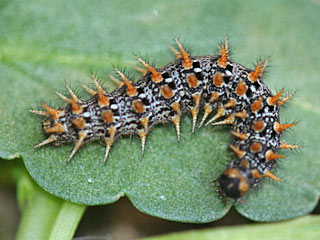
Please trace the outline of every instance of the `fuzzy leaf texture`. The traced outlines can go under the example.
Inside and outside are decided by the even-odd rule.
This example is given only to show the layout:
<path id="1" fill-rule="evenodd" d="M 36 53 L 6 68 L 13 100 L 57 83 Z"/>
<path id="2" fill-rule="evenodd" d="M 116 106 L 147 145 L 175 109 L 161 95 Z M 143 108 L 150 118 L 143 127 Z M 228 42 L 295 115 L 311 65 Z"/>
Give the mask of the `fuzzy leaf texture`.
<path id="1" fill-rule="evenodd" d="M 175 43 L 171 40 L 176 36 L 193 49 L 193 55 L 216 54 L 219 42 L 228 34 L 234 60 L 250 68 L 259 56 L 272 56 L 265 82 L 274 93 L 284 87 L 288 93 L 298 91 L 292 102 L 281 110 L 281 122 L 300 121 L 294 129 L 285 133 L 284 138 L 288 143 L 303 143 L 304 149 L 296 151 L 283 151 L 288 157 L 280 160 L 274 173 L 285 181 L 281 184 L 265 178 L 256 191 L 251 191 L 240 201 L 235 204 L 236 209 L 243 215 L 255 221 L 277 221 L 310 213 L 318 202 L 320 189 L 319 136 L 317 129 L 320 121 L 319 76 L 319 44 L 320 33 L 318 29 L 320 4 L 316 1 L 247 1 L 244 5 L 242 1 L 149 1 L 59 1 L 51 2 L 35 0 L 26 2 L 12 1 L 2 1 L 0 5 L 0 82 L 1 86 L 0 103 L 0 157 L 6 159 L 21 156 L 30 175 L 42 188 L 56 196 L 76 203 L 88 205 L 109 204 L 126 195 L 137 209 L 148 214 L 166 219 L 184 222 L 210 222 L 223 217 L 233 204 L 217 197 L 213 183 L 234 156 L 228 147 L 233 141 L 228 127 L 205 126 L 191 135 L 191 119 L 189 115 L 182 120 L 182 141 L 178 144 L 173 124 L 157 125 L 148 135 L 145 153 L 142 157 L 139 137 L 122 137 L 116 141 L 106 164 L 102 163 L 105 147 L 97 142 L 82 147 L 70 163 L 65 162 L 74 146 L 70 144 L 59 147 L 48 146 L 35 150 L 31 147 L 45 139 L 41 128 L 42 118 L 32 115 L 28 109 L 40 109 L 41 101 L 53 106 L 65 105 L 54 93 L 57 89 L 65 93 L 65 82 L 81 93 L 82 100 L 90 97 L 78 88 L 83 83 L 91 86 L 90 71 L 97 73 L 106 89 L 111 90 L 115 88 L 106 75 L 113 73 L 112 66 L 127 67 L 127 71 L 137 78 L 131 66 L 137 63 L 132 51 L 163 66 L 174 59 L 166 45 Z"/>

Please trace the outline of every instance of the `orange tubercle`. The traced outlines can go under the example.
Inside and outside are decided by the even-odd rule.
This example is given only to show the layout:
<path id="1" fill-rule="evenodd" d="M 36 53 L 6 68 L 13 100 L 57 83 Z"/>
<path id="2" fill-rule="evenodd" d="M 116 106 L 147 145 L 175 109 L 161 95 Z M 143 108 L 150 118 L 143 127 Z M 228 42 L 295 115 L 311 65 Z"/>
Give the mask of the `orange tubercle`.
<path id="1" fill-rule="evenodd" d="M 82 129 L 85 128 L 86 121 L 85 121 L 83 117 L 79 117 L 81 118 L 73 119 L 71 121 L 78 129 Z"/>
<path id="2" fill-rule="evenodd" d="M 219 93 L 217 92 L 212 92 L 211 95 L 209 102 L 213 102 L 218 100 L 219 98 Z"/>
<path id="3" fill-rule="evenodd" d="M 245 83 L 244 84 L 241 78 L 235 91 L 235 93 L 239 96 L 243 96 L 246 92 L 248 87 L 247 86 Z"/>
<path id="4" fill-rule="evenodd" d="M 169 99 L 173 97 L 173 93 L 172 89 L 167 85 L 165 85 L 161 87 L 161 94 L 164 98 Z"/>
<path id="5" fill-rule="evenodd" d="M 290 149 L 301 148 L 301 146 L 297 145 L 286 144 L 285 142 L 281 141 L 281 145 L 280 148 L 283 149 Z"/>
<path id="6" fill-rule="evenodd" d="M 145 111 L 145 107 L 143 103 L 139 100 L 134 100 L 132 106 L 133 104 L 133 110 L 134 108 L 135 112 L 139 113 L 143 113 Z"/>
<path id="7" fill-rule="evenodd" d="M 51 115 L 54 120 L 55 120 L 61 117 L 62 113 L 62 111 L 61 110 L 57 110 L 50 107 L 44 103 L 42 103 L 42 107 Z"/>
<path id="8" fill-rule="evenodd" d="M 141 64 L 145 67 L 148 72 L 151 72 L 151 80 L 156 83 L 162 82 L 163 78 L 160 72 L 159 72 L 152 66 L 148 64 L 143 60 L 137 56 L 136 57 Z"/>
<path id="9" fill-rule="evenodd" d="M 279 154 L 275 153 L 271 150 L 269 150 L 267 151 L 265 156 L 267 161 L 275 160 L 278 159 L 283 158 L 286 156 Z"/>
<path id="10" fill-rule="evenodd" d="M 279 122 L 275 122 L 274 126 L 274 130 L 279 134 L 284 130 L 289 128 L 297 124 L 296 122 L 291 123 L 287 124 L 280 124 Z"/>
<path id="11" fill-rule="evenodd" d="M 251 144 L 250 148 L 251 152 L 252 152 L 256 153 L 261 151 L 262 147 L 261 143 L 257 142 L 255 142 Z"/>
<path id="12" fill-rule="evenodd" d="M 46 133 L 61 133 L 65 132 L 65 128 L 64 127 L 61 123 L 55 122 L 53 126 L 54 127 L 48 128 L 46 128 L 44 129 Z"/>
<path id="13" fill-rule="evenodd" d="M 191 74 L 189 75 L 188 75 L 186 80 L 190 88 L 197 88 L 199 84 L 199 82 L 195 75 L 196 74 Z"/>
<path id="14" fill-rule="evenodd" d="M 235 99 L 232 98 L 223 106 L 226 110 L 226 108 L 230 108 L 235 107 L 237 103 Z"/>
<path id="15" fill-rule="evenodd" d="M 246 110 L 242 110 L 244 111 L 238 112 L 235 113 L 235 117 L 242 118 L 243 119 L 247 117 L 247 113 Z"/>
<path id="16" fill-rule="evenodd" d="M 192 67 L 193 62 L 186 50 L 185 50 L 181 44 L 178 40 L 179 39 L 175 39 L 175 40 L 180 51 L 183 58 L 182 64 L 185 69 L 191 69 Z"/>
<path id="17" fill-rule="evenodd" d="M 229 57 L 228 40 L 226 36 L 224 44 L 221 44 L 220 47 L 220 57 L 217 62 L 220 67 L 225 68 L 227 66 Z"/>
<path id="18" fill-rule="evenodd" d="M 262 76 L 266 66 L 268 62 L 268 60 L 263 64 L 265 65 L 261 65 L 261 61 L 259 59 L 258 62 L 256 66 L 255 70 L 248 74 L 248 78 L 251 82 L 255 82 L 259 79 L 258 78 Z"/>
<path id="19" fill-rule="evenodd" d="M 111 110 L 107 110 L 107 111 L 102 112 L 102 114 L 101 114 L 103 118 L 103 119 L 106 123 L 110 123 L 114 122 L 114 116 L 112 111 Z"/>
<path id="20" fill-rule="evenodd" d="M 122 79 L 127 88 L 126 91 L 127 95 L 130 96 L 136 96 L 138 93 L 137 89 L 132 83 L 121 71 L 116 68 L 114 68 L 115 70 L 119 75 Z"/>
<path id="21" fill-rule="evenodd" d="M 259 99 L 252 103 L 251 108 L 252 111 L 255 112 L 259 111 L 262 107 L 262 100 L 263 100 L 261 96 Z"/>
<path id="22" fill-rule="evenodd" d="M 264 177 L 268 177 L 274 180 L 281 182 L 283 182 L 283 180 L 282 180 L 276 176 L 272 174 L 269 170 L 267 170 L 264 175 Z"/>
<path id="23" fill-rule="evenodd" d="M 257 120 L 259 121 L 255 121 L 252 127 L 254 131 L 259 132 L 260 132 L 264 129 L 266 125 L 262 120 Z"/>
<path id="24" fill-rule="evenodd" d="M 244 156 L 246 152 L 241 150 L 237 147 L 233 145 L 230 145 L 230 148 L 235 152 L 239 159 L 240 158 Z"/>
<path id="25" fill-rule="evenodd" d="M 279 91 L 276 95 L 272 97 L 268 97 L 267 102 L 269 105 L 273 106 L 277 104 L 278 100 L 284 91 L 284 89 L 283 89 Z"/>
<path id="26" fill-rule="evenodd" d="M 223 78 L 222 74 L 218 72 L 218 73 L 215 74 L 213 78 L 213 82 L 216 87 L 221 87 L 223 84 Z"/>
<path id="27" fill-rule="evenodd" d="M 231 130 L 231 134 L 241 139 L 242 140 L 246 140 L 248 138 L 248 134 L 246 133 L 241 133 L 237 131 L 238 132 L 232 131 Z"/>

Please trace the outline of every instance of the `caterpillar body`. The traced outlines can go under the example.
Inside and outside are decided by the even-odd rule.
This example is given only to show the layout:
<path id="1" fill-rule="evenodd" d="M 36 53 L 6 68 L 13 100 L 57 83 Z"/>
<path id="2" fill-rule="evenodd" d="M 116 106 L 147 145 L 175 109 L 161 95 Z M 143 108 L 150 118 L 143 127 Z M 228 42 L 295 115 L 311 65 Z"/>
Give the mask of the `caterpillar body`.
<path id="1" fill-rule="evenodd" d="M 155 68 L 137 56 L 138 61 L 144 66 L 143 75 L 135 84 L 116 68 L 115 69 L 123 81 L 111 77 L 120 87 L 111 93 L 106 93 L 92 74 L 96 91 L 82 85 L 92 96 L 89 100 L 80 100 L 67 85 L 71 97 L 69 98 L 57 92 L 60 97 L 68 103 L 65 108 L 55 109 L 43 103 L 43 107 L 46 111 L 29 110 L 48 119 L 43 122 L 43 130 L 50 137 L 34 147 L 36 148 L 51 143 L 59 145 L 69 142 L 74 142 L 75 146 L 69 158 L 69 161 L 84 143 L 97 140 L 102 141 L 106 144 L 105 161 L 113 144 L 118 136 L 122 135 L 137 134 L 141 139 L 143 153 L 148 132 L 153 125 L 160 123 L 173 122 L 176 128 L 178 140 L 180 139 L 180 120 L 183 113 L 190 112 L 193 120 L 192 131 L 195 130 L 199 112 L 202 108 L 204 112 L 200 125 L 219 125 L 228 124 L 232 126 L 231 133 L 236 137 L 236 141 L 230 147 L 235 153 L 235 157 L 217 180 L 219 193 L 223 196 L 237 200 L 243 196 L 250 188 L 256 186 L 263 177 L 269 177 L 275 180 L 282 181 L 270 172 L 275 166 L 276 160 L 285 156 L 277 153 L 279 149 L 300 147 L 296 145 L 289 145 L 281 141 L 283 131 L 297 123 L 281 124 L 279 118 L 279 109 L 292 95 L 280 99 L 283 89 L 274 96 L 263 81 L 262 76 L 268 61 L 258 61 L 254 71 L 234 62 L 229 55 L 227 37 L 220 47 L 218 55 L 200 56 L 191 56 L 184 48 L 176 38 L 176 43 L 179 51 L 172 47 L 177 59 L 162 68 Z M 211 113 L 213 118 L 205 122 Z"/>

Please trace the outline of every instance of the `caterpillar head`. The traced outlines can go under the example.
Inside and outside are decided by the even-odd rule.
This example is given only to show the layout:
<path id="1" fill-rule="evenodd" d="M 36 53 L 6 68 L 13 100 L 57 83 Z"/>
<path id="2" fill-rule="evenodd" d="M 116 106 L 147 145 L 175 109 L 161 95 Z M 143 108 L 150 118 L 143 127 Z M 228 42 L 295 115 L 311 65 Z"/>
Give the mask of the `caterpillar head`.
<path id="1" fill-rule="evenodd" d="M 221 175 L 218 180 L 219 188 L 218 192 L 225 196 L 226 197 L 236 200 L 242 197 L 248 191 L 250 186 L 251 186 L 250 182 L 251 182 L 248 178 L 248 172 L 246 172 L 250 169 L 234 168 L 228 168 L 228 169 L 224 171 Z"/>
<path id="2" fill-rule="evenodd" d="M 47 144 L 52 143 L 57 146 L 70 141 L 72 137 L 72 133 L 69 132 L 71 124 L 66 117 L 66 113 L 65 110 L 61 109 L 54 109 L 43 103 L 43 107 L 47 110 L 46 112 L 31 110 L 30 111 L 39 115 L 42 115 L 48 118 L 41 124 L 45 133 L 49 135 L 49 138 L 42 142 L 33 147 L 37 148 Z"/>
<path id="3" fill-rule="evenodd" d="M 58 119 L 55 120 L 50 117 L 49 118 L 49 119 L 43 122 L 43 129 L 46 134 L 48 134 L 50 139 L 54 139 L 53 144 L 53 145 L 58 146 L 69 141 L 71 136 L 67 127 L 68 123 L 67 121 Z"/>

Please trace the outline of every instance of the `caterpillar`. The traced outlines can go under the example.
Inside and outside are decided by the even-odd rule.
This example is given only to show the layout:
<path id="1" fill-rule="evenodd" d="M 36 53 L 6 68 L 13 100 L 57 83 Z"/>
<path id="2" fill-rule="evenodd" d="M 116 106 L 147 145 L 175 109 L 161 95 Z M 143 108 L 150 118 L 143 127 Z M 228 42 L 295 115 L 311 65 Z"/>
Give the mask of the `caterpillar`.
<path id="1" fill-rule="evenodd" d="M 115 68 L 122 81 L 111 77 L 117 84 L 119 88 L 110 93 L 106 93 L 100 85 L 94 75 L 91 76 L 96 87 L 95 91 L 84 85 L 80 85 L 93 97 L 87 100 L 80 100 L 67 84 L 66 88 L 70 94 L 70 98 L 56 92 L 68 105 L 63 108 L 55 109 L 42 102 L 45 111 L 31 110 L 31 112 L 48 118 L 42 124 L 44 132 L 50 137 L 33 147 L 37 148 L 49 144 L 59 145 L 70 142 L 76 143 L 67 161 L 69 162 L 82 145 L 88 142 L 98 140 L 104 142 L 106 146 L 104 161 L 106 161 L 111 148 L 118 136 L 136 134 L 141 138 L 142 154 L 144 153 L 146 140 L 150 128 L 159 123 L 172 122 L 176 128 L 178 142 L 180 138 L 180 120 L 183 113 L 190 112 L 192 116 L 192 132 L 195 131 L 197 119 L 200 109 L 204 110 L 202 119 L 198 127 L 204 125 L 231 125 L 231 134 L 235 136 L 236 140 L 230 147 L 235 153 L 235 157 L 216 181 L 220 195 L 231 199 L 238 200 L 259 183 L 263 177 L 268 177 L 278 181 L 282 180 L 270 172 L 276 165 L 276 160 L 285 156 L 276 152 L 280 149 L 287 149 L 298 148 L 298 145 L 290 145 L 281 140 L 284 130 L 294 126 L 296 122 L 281 124 L 279 120 L 279 108 L 292 97 L 292 93 L 282 98 L 284 89 L 273 95 L 262 79 L 268 60 L 263 63 L 259 59 L 255 69 L 251 70 L 233 61 L 229 53 L 227 36 L 219 47 L 218 55 L 198 56 L 191 56 L 176 38 L 177 48 L 170 47 L 177 59 L 162 68 L 156 68 L 137 56 L 138 60 L 144 68 L 137 68 L 144 73 L 137 82 L 133 82 L 121 71 Z M 214 114 L 210 120 L 206 122 L 210 114 Z"/>

